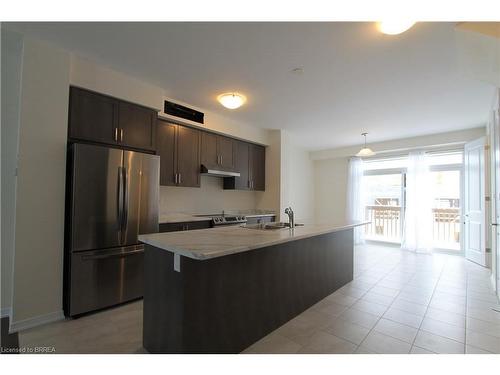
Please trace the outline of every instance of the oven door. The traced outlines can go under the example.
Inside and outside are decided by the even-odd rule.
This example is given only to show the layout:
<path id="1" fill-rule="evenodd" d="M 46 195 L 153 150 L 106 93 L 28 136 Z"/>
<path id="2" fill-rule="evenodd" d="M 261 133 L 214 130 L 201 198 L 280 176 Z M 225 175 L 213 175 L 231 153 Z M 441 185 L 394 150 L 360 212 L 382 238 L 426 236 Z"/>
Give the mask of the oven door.
<path id="1" fill-rule="evenodd" d="M 90 251 L 76 252 L 71 254 L 71 282 L 69 315 L 73 316 L 96 310 L 139 298 L 143 296 L 143 264 L 144 248 L 142 244 L 132 246 Z"/>

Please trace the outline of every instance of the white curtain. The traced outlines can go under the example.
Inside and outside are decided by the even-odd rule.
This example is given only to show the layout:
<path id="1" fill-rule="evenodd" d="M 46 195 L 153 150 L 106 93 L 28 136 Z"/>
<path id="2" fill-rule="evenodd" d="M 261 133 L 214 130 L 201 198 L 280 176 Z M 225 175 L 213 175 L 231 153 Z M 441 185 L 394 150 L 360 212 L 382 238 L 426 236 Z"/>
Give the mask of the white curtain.
<path id="1" fill-rule="evenodd" d="M 421 151 L 409 153 L 408 164 L 406 178 L 406 207 L 401 248 L 415 252 L 430 253 L 432 245 L 432 201 L 430 189 L 430 172 L 425 153 Z"/>
<path id="2" fill-rule="evenodd" d="M 360 221 L 365 220 L 365 203 L 363 191 L 363 182 L 364 168 L 362 159 L 358 157 L 352 157 L 349 161 L 349 170 L 348 174 L 346 215 L 347 221 Z M 364 226 L 354 227 L 354 244 L 360 244 L 364 243 Z"/>

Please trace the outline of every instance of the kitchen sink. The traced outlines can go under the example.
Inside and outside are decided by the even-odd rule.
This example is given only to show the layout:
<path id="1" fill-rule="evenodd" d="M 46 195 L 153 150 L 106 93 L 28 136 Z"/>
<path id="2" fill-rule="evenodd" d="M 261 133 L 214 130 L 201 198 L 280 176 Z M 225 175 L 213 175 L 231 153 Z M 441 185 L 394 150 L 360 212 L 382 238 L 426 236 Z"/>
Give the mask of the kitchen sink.
<path id="1" fill-rule="evenodd" d="M 270 222 L 266 223 L 252 224 L 248 224 L 241 226 L 244 228 L 250 229 L 265 230 L 274 230 L 285 229 L 289 229 L 289 223 L 281 222 Z M 295 224 L 295 226 L 302 226 L 305 224 Z"/>

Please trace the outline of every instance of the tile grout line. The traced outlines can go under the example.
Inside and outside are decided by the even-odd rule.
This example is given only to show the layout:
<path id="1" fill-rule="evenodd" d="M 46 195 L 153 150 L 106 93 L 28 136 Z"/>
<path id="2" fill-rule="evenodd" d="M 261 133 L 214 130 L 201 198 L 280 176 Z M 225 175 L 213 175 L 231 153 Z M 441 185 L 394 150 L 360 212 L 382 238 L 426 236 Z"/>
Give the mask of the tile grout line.
<path id="1" fill-rule="evenodd" d="M 427 331 L 421 329 L 423 322 L 425 319 L 431 302 L 433 298 L 436 291 L 438 285 L 441 279 L 442 274 L 446 264 L 449 261 L 447 260 L 445 264 L 442 268 L 435 286 L 434 287 L 433 292 L 429 301 L 429 304 L 427 304 L 425 313 L 424 314 L 422 321 L 417 331 L 417 333 L 412 343 L 412 346 L 414 346 L 415 341 L 420 331 L 421 332 L 427 332 Z M 446 337 L 430 332 L 428 333 L 430 333 L 434 335 L 458 342 L 460 342 L 456 340 L 450 339 Z M 464 355 L 465 353 L 465 343 L 459 343 L 464 345 Z"/>
<path id="2" fill-rule="evenodd" d="M 363 343 L 364 343 L 366 339 L 371 333 L 380 320 L 382 319 L 384 315 L 389 309 L 392 305 L 399 295 L 401 292 L 402 290 L 402 288 L 394 298 L 390 305 L 388 306 L 384 312 L 377 320 L 370 330 L 368 332 L 364 338 L 360 343 L 358 347 L 361 347 Z M 391 272 L 395 269 L 396 269 L 399 264 L 401 264 L 401 260 L 392 268 Z M 369 289 L 371 290 L 373 287 Z M 411 352 L 411 348 L 410 346 L 410 350 Z M 376 283 L 374 286 L 377 285 Z M 390 337 L 392 336 L 387 336 Z"/>

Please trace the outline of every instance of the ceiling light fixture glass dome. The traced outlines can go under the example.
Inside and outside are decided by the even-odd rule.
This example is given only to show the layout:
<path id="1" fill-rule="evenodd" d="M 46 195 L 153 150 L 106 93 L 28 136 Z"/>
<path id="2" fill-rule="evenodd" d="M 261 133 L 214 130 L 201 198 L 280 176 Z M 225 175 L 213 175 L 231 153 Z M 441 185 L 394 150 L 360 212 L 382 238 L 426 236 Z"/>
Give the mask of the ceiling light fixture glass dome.
<path id="1" fill-rule="evenodd" d="M 226 93 L 219 95 L 217 99 L 225 108 L 232 109 L 236 109 L 242 106 L 246 101 L 246 100 L 245 96 L 235 92 L 231 93 Z"/>
<path id="2" fill-rule="evenodd" d="M 389 20 L 377 22 L 377 27 L 379 31 L 385 34 L 392 35 L 396 35 L 404 32 L 411 28 L 415 23 L 414 21 L 404 20 L 399 20 Z"/>
<path id="3" fill-rule="evenodd" d="M 356 155 L 356 156 L 361 157 L 367 157 L 376 155 L 376 153 L 369 148 L 366 143 L 366 137 L 368 133 L 365 132 L 360 135 L 364 136 L 364 146 Z"/>

